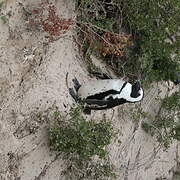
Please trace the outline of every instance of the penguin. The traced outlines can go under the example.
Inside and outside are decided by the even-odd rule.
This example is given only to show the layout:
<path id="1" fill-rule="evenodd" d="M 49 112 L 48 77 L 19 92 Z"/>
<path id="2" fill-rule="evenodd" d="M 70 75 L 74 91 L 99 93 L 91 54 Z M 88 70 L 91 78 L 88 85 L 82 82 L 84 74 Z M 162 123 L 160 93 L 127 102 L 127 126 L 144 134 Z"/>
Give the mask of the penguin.
<path id="1" fill-rule="evenodd" d="M 74 90 L 73 88 L 69 88 L 69 92 L 70 94 L 76 102 L 81 103 L 81 102 L 85 103 L 85 107 L 86 109 L 95 110 L 102 110 L 112 108 L 116 106 L 118 106 L 125 103 L 133 103 L 141 101 L 143 99 L 144 93 L 143 89 L 141 88 L 140 81 L 136 81 L 133 85 L 130 83 L 126 81 L 124 81 L 120 79 L 114 79 L 96 80 L 90 81 L 86 83 L 81 85 L 78 80 L 75 77 L 73 80 L 74 86 Z"/>

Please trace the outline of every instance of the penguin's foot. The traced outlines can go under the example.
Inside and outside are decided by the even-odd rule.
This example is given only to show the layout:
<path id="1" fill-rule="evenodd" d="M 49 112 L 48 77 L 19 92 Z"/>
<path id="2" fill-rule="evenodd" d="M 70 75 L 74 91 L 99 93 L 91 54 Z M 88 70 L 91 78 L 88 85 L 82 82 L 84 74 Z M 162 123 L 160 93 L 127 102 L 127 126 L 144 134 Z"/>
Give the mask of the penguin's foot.
<path id="1" fill-rule="evenodd" d="M 77 79 L 76 77 L 72 80 L 74 84 L 74 87 L 76 91 L 77 92 L 81 86 L 81 85 Z"/>
<path id="2" fill-rule="evenodd" d="M 79 100 L 79 99 L 73 88 L 69 88 L 69 93 L 75 101 L 76 102 L 80 101 Z"/>

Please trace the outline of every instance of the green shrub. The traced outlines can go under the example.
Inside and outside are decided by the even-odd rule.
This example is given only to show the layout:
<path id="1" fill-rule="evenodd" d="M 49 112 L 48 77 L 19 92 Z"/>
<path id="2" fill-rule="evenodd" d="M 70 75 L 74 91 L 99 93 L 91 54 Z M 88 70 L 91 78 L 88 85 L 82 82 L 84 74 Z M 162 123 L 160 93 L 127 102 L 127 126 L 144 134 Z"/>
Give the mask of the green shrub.
<path id="1" fill-rule="evenodd" d="M 172 60 L 172 54 L 178 54 L 179 43 L 177 35 L 178 29 L 180 26 L 179 16 L 180 6 L 180 1 L 176 0 L 169 1 L 163 0 L 156 0 L 158 1 L 150 0 L 121 0 L 117 3 L 123 10 L 123 24 L 128 30 L 134 34 L 135 39 L 136 43 L 136 47 L 132 53 L 133 57 L 137 57 L 138 61 L 137 62 L 144 66 L 141 67 L 143 71 L 147 72 L 147 77 L 149 81 L 170 80 L 175 80 L 176 78 L 175 72 L 177 72 L 180 68 L 178 63 L 179 59 L 178 55 Z M 169 43 L 164 40 L 171 39 L 172 42 L 172 36 L 175 36 L 176 41 Z M 145 63 L 141 61 L 142 57 L 146 57 Z"/>
<path id="2" fill-rule="evenodd" d="M 124 33 L 118 31 L 120 30 L 115 30 L 117 25 L 116 12 L 117 7 L 112 6 L 113 9 L 109 9 L 109 4 L 107 7 L 107 3 L 106 1 L 96 0 L 80 0 L 77 8 L 78 11 L 77 22 L 80 31 L 79 35 L 80 34 L 79 38 L 82 43 L 82 49 L 85 55 L 87 49 L 91 49 L 92 53 L 103 58 L 108 58 L 108 59 L 114 56 L 117 57 L 124 57 L 126 54 L 126 49 L 128 49 L 133 43 L 131 39 L 131 35 Z"/>
<path id="3" fill-rule="evenodd" d="M 98 123 L 97 123 L 93 121 L 86 121 L 82 114 L 80 110 L 75 109 L 70 112 L 70 118 L 65 119 L 60 115 L 59 115 L 55 126 L 50 129 L 50 144 L 52 148 L 52 149 L 69 154 L 73 153 L 77 153 L 81 159 L 88 159 L 92 157 L 93 155 L 97 155 L 104 158 L 107 153 L 104 149 L 106 145 L 110 144 L 113 134 L 112 131 L 112 127 L 110 123 L 104 120 L 102 120 Z"/>
<path id="4" fill-rule="evenodd" d="M 175 110 L 180 111 L 180 92 L 176 92 L 174 93 L 170 96 L 169 97 L 165 97 L 162 102 L 162 106 L 166 109 L 170 111 L 177 111 Z"/>
<path id="5" fill-rule="evenodd" d="M 134 44 L 133 48 L 125 47 L 127 48 L 119 50 L 124 53 L 121 57 L 116 54 L 110 53 L 105 56 L 105 59 L 113 68 L 117 72 L 121 75 L 125 73 L 128 76 L 132 75 L 136 77 L 140 73 L 146 74 L 146 81 L 150 83 L 154 81 L 169 80 L 175 81 L 177 78 L 176 72 L 180 71 L 179 57 L 178 50 L 180 43 L 178 34 L 180 25 L 179 17 L 180 7 L 180 0 L 174 0 L 171 1 L 161 0 L 104 0 L 81 0 L 78 7 L 80 9 L 79 18 L 80 23 L 86 23 L 86 28 L 90 29 L 102 37 L 104 32 L 119 33 L 123 31 L 132 35 Z M 119 48 L 116 45 L 116 50 Z"/>
<path id="6" fill-rule="evenodd" d="M 180 108 L 180 97 L 179 92 L 176 92 L 171 95 L 172 96 L 166 97 L 162 100 L 162 107 L 161 107 L 159 112 L 151 123 L 144 122 L 142 123 L 142 127 L 146 132 L 151 134 L 152 135 L 156 135 L 158 141 L 164 145 L 165 149 L 167 149 L 174 140 L 176 140 L 180 141 L 180 116 L 179 112 Z"/>
<path id="7" fill-rule="evenodd" d="M 108 152 L 105 149 L 106 146 L 110 144 L 114 134 L 111 123 L 104 119 L 98 122 L 92 121 L 87 121 L 82 114 L 82 107 L 72 108 L 69 113 L 63 116 L 59 111 L 56 111 L 52 117 L 54 121 L 54 123 L 50 129 L 49 134 L 50 145 L 51 149 L 57 151 L 62 154 L 64 159 L 67 160 L 67 167 L 64 171 L 65 175 L 66 175 L 67 179 L 82 179 L 86 180 L 91 179 L 101 179 L 103 180 L 109 177 L 115 178 L 115 174 L 113 172 L 113 167 L 108 160 L 107 156 Z M 98 160 L 94 161 L 93 159 L 95 155 Z"/>

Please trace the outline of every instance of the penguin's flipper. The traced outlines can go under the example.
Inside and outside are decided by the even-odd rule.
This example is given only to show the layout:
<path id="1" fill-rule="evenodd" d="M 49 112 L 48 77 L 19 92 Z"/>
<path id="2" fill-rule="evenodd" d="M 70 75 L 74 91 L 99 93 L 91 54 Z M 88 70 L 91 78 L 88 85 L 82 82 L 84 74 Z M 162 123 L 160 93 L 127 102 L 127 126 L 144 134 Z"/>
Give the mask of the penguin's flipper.
<path id="1" fill-rule="evenodd" d="M 107 101 L 100 100 L 94 99 L 88 99 L 84 100 L 84 103 L 86 103 L 86 105 L 83 112 L 88 115 L 91 115 L 91 110 L 101 110 L 106 109 L 107 105 L 106 103 Z"/>
<path id="2" fill-rule="evenodd" d="M 72 80 L 74 84 L 74 87 L 76 91 L 77 92 L 81 86 L 81 85 L 77 79 L 76 77 Z"/>
<path id="3" fill-rule="evenodd" d="M 89 99 L 86 99 L 85 102 L 90 105 L 94 105 L 92 104 L 96 105 L 101 106 L 106 106 L 107 105 L 107 101 L 105 100 Z"/>
<path id="4" fill-rule="evenodd" d="M 89 110 L 100 110 L 107 109 L 107 101 L 106 100 L 102 100 L 90 99 L 86 99 L 85 101 L 86 105 L 86 109 Z"/>
<path id="5" fill-rule="evenodd" d="M 112 108 L 116 106 L 118 106 L 127 102 L 125 99 L 121 98 L 119 99 L 115 99 L 101 100 L 91 99 L 87 99 L 84 101 L 88 104 L 87 105 L 90 109 L 99 110 L 108 109 Z"/>

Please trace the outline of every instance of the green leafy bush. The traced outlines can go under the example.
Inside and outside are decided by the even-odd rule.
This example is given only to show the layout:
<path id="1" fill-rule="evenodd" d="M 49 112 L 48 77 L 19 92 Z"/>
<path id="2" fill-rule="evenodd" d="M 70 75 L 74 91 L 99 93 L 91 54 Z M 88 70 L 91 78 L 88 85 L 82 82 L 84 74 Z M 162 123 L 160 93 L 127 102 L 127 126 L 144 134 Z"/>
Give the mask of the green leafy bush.
<path id="1" fill-rule="evenodd" d="M 113 167 L 109 161 L 108 162 L 107 156 L 108 152 L 105 150 L 105 146 L 110 144 L 114 134 L 111 123 L 104 119 L 98 122 L 92 121 L 87 121 L 82 114 L 83 109 L 80 107 L 71 109 L 69 113 L 63 116 L 59 111 L 56 111 L 53 116 L 54 123 L 50 129 L 49 134 L 50 145 L 51 149 L 60 152 L 63 156 L 63 158 L 67 160 L 67 167 L 64 171 L 65 175 L 66 175 L 67 179 L 82 179 L 86 180 L 91 179 L 101 179 L 103 180 L 109 178 L 107 177 L 115 178 L 115 174 L 113 172 Z M 96 161 L 92 160 L 96 155 Z"/>
<path id="2" fill-rule="evenodd" d="M 97 155 L 104 158 L 107 153 L 104 149 L 106 145 L 110 144 L 113 134 L 112 131 L 112 127 L 110 123 L 104 120 L 102 120 L 98 123 L 97 123 L 93 121 L 86 121 L 82 114 L 80 110 L 75 109 L 70 112 L 70 118 L 65 119 L 65 118 L 60 115 L 59 115 L 55 126 L 50 129 L 50 144 L 51 146 L 54 150 L 63 152 L 68 154 L 72 153 L 76 153 L 83 159 L 88 159 L 94 155 Z"/>
<path id="3" fill-rule="evenodd" d="M 80 22 L 86 23 L 86 28 L 91 29 L 100 36 L 102 36 L 104 32 L 119 33 L 125 32 L 132 35 L 134 44 L 134 46 L 130 48 L 127 46 L 123 51 L 123 56 L 118 56 L 115 54 L 108 53 L 105 59 L 113 68 L 117 72 L 121 75 L 124 73 L 128 76 L 132 75 L 136 77 L 140 73 L 146 75 L 146 81 L 150 83 L 154 81 L 167 80 L 175 81 L 177 78 L 176 72 L 180 71 L 179 59 L 180 60 L 178 49 L 180 45 L 179 36 L 178 34 L 180 25 L 179 17 L 180 7 L 180 0 L 174 0 L 170 1 L 162 0 L 98 0 L 80 0 L 78 8 L 82 10 L 78 17 L 80 17 Z"/>
<path id="4" fill-rule="evenodd" d="M 176 92 L 171 95 L 172 96 L 166 97 L 162 100 L 162 107 L 161 107 L 159 112 L 152 122 L 151 123 L 145 122 L 142 123 L 142 127 L 146 132 L 151 134 L 152 135 L 156 135 L 158 141 L 164 145 L 165 149 L 167 149 L 173 141 L 173 140 L 177 140 L 180 141 L 180 116 L 179 112 L 180 108 L 180 96 L 179 92 Z"/>
<path id="5" fill-rule="evenodd" d="M 78 16 L 77 17 L 77 22 L 80 32 L 81 32 L 79 37 L 82 42 L 82 49 L 85 55 L 87 49 L 91 49 L 92 53 L 98 56 L 105 57 L 111 56 L 122 57 L 126 55 L 126 48 L 130 47 L 133 43 L 131 40 L 131 35 L 117 31 L 114 31 L 114 26 L 116 26 L 116 21 L 117 21 L 115 17 L 116 10 L 114 10 L 118 7 L 115 7 L 115 9 L 111 9 L 110 12 L 106 1 L 96 0 L 78 0 L 77 11 Z"/>
<path id="6" fill-rule="evenodd" d="M 180 1 L 176 0 L 169 1 L 163 0 L 156 0 L 158 1 L 150 0 L 119 0 L 121 1 L 116 1 L 119 6 L 124 11 L 122 16 L 123 20 L 123 26 L 127 28 L 134 36 L 136 43 L 136 47 L 132 55 L 138 59 L 137 63 L 140 63 L 142 71 L 147 72 L 147 78 L 151 81 L 158 80 L 175 80 L 176 78 L 175 72 L 176 72 L 180 69 L 178 62 L 180 57 L 177 55 L 172 60 L 172 54 L 179 54 L 178 53 L 179 42 L 177 34 L 179 30 L 180 24 L 179 17 L 180 5 Z M 146 57 L 144 62 L 141 61 L 142 57 Z M 168 38 L 170 42 L 166 42 Z M 174 39 L 171 37 L 174 36 Z"/>
<path id="7" fill-rule="evenodd" d="M 165 97 L 162 102 L 162 106 L 166 109 L 170 111 L 180 111 L 180 92 L 176 92 L 174 93 L 170 96 L 169 97 Z"/>

